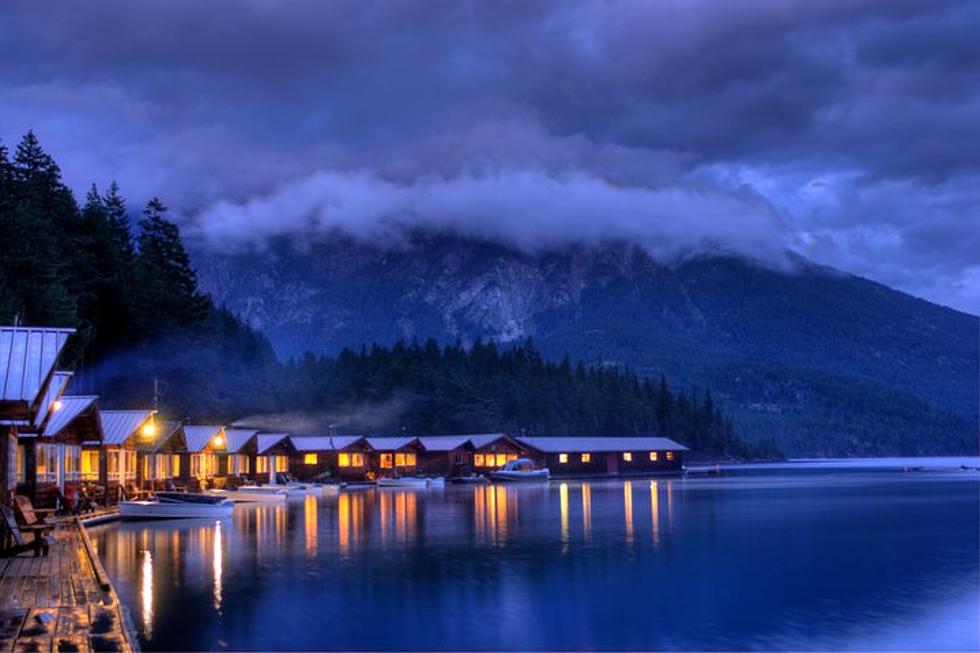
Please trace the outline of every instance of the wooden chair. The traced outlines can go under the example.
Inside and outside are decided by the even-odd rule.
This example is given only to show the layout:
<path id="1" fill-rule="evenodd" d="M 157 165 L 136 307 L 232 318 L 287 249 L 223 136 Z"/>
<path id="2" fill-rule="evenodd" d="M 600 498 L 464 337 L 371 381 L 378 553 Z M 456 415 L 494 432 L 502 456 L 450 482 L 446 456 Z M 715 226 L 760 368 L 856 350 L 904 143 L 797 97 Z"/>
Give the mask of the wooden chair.
<path id="1" fill-rule="evenodd" d="M 21 523 L 27 526 L 43 525 L 52 526 L 46 521 L 49 516 L 56 512 L 56 509 L 35 509 L 29 497 L 22 495 L 15 495 L 15 508 L 21 519 Z"/>
<path id="2" fill-rule="evenodd" d="M 0 504 L 0 512 L 6 532 L 4 539 L 4 548 L 0 551 L 0 555 L 7 556 L 16 555 L 26 551 L 33 551 L 34 557 L 48 555 L 51 540 L 44 532 L 53 529 L 52 525 L 37 524 L 32 526 L 24 525 L 18 525 L 14 512 L 10 507 Z M 33 537 L 32 542 L 27 542 L 24 537 L 24 533 L 30 533 Z"/>

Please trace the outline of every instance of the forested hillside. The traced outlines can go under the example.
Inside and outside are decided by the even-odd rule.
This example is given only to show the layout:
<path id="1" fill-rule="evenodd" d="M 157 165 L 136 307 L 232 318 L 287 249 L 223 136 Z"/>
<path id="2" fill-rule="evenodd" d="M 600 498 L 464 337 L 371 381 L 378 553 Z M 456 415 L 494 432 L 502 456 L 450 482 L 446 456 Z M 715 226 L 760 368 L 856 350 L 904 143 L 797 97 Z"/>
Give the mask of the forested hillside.
<path id="1" fill-rule="evenodd" d="M 28 133 L 12 154 L 0 144 L 0 323 L 77 327 L 67 361 L 79 370 L 70 391 L 100 393 L 103 407 L 148 406 L 155 377 L 162 382 L 161 410 L 169 417 L 230 421 L 245 416 L 295 414 L 313 429 L 326 428 L 340 417 L 340 429 L 424 433 L 504 430 L 544 434 L 663 434 L 708 454 L 746 457 L 779 455 L 769 440 L 746 445 L 706 391 L 674 394 L 663 377 L 655 383 L 619 366 L 573 364 L 567 357 L 560 363 L 546 362 L 529 342 L 499 350 L 495 345 L 478 342 L 469 347 L 408 343 L 341 351 L 337 357 L 307 355 L 280 363 L 265 337 L 201 292 L 178 228 L 159 199 L 149 201 L 133 225 L 120 189 L 114 184 L 103 192 L 93 186 L 80 206 L 62 181 L 59 166 L 42 148 L 33 133 Z"/>

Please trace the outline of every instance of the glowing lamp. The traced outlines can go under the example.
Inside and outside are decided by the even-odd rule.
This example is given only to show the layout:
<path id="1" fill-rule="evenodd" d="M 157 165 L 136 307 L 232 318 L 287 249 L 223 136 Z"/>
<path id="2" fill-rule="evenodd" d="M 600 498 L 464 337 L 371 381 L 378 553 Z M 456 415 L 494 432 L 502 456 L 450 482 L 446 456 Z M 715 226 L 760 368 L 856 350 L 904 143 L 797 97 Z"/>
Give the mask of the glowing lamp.
<path id="1" fill-rule="evenodd" d="M 147 422 L 141 427 L 140 432 L 141 436 L 145 438 L 151 438 L 155 436 L 157 432 L 157 428 L 155 422 L 151 420 Z"/>
<path id="2" fill-rule="evenodd" d="M 219 434 L 214 437 L 213 441 L 213 445 L 218 448 L 223 447 L 224 445 L 224 438 Z"/>
<path id="3" fill-rule="evenodd" d="M 61 409 L 62 407 L 62 402 L 59 400 L 55 400 L 51 405 L 51 410 L 53 411 L 57 411 Z"/>

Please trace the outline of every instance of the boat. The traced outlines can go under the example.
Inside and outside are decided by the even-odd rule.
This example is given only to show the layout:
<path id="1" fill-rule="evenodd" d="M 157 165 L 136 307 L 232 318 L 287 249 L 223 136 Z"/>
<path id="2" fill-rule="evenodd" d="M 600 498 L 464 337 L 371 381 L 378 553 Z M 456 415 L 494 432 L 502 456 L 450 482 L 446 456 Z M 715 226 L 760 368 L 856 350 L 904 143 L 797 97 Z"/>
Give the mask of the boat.
<path id="1" fill-rule="evenodd" d="M 357 481 L 353 482 L 349 482 L 341 483 L 339 489 L 342 491 L 354 491 L 371 489 L 377 487 L 377 483 L 374 481 Z"/>
<path id="2" fill-rule="evenodd" d="M 490 472 L 490 478 L 495 481 L 502 482 L 520 482 L 547 481 L 550 477 L 550 472 L 548 468 L 535 469 L 533 461 L 524 458 L 507 461 L 502 469 L 496 470 Z"/>
<path id="3" fill-rule="evenodd" d="M 310 483 L 300 482 L 290 474 L 286 473 L 278 473 L 277 477 L 274 485 L 286 489 L 287 493 L 291 495 L 298 494 L 306 495 L 311 494 L 318 496 L 322 496 L 322 484 L 318 483 Z"/>
<path id="4" fill-rule="evenodd" d="M 469 474 L 471 475 L 456 477 L 451 479 L 451 482 L 455 484 L 487 484 L 491 482 L 487 477 L 481 474 Z"/>
<path id="5" fill-rule="evenodd" d="M 200 518 L 217 519 L 231 516 L 235 504 L 227 498 L 203 494 L 172 492 L 160 492 L 150 499 L 129 501 L 120 501 L 118 505 L 121 520 L 187 519 Z"/>
<path id="6" fill-rule="evenodd" d="M 289 493 L 280 486 L 267 485 L 265 486 L 242 486 L 234 490 L 220 489 L 216 489 L 208 490 L 208 495 L 223 497 L 238 502 L 248 503 L 251 502 L 278 502 L 285 501 Z"/>
<path id="7" fill-rule="evenodd" d="M 445 485 L 445 477 L 427 477 L 426 479 L 428 487 L 433 488 L 443 488 Z"/>
<path id="8" fill-rule="evenodd" d="M 380 488 L 425 488 L 428 484 L 428 479 L 421 477 L 393 477 L 391 478 L 379 478 L 376 485 Z"/>

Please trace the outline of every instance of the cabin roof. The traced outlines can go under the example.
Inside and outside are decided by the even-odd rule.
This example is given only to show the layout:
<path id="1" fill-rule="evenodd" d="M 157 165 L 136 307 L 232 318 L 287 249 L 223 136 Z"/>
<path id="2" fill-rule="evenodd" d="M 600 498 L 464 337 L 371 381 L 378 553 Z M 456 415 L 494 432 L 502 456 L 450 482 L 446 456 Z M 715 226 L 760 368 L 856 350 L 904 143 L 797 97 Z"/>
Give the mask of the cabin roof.
<path id="1" fill-rule="evenodd" d="M 76 330 L 65 328 L 0 327 L 0 412 L 4 418 L 32 420 L 35 404 L 42 398 L 68 338 Z"/>
<path id="2" fill-rule="evenodd" d="M 336 435 L 334 436 L 290 436 L 290 440 L 294 447 L 299 451 L 337 451 L 342 450 L 366 438 L 361 435 Z"/>
<path id="3" fill-rule="evenodd" d="M 236 453 L 246 446 L 251 439 L 258 433 L 258 429 L 226 429 L 225 433 L 226 449 L 227 453 Z"/>
<path id="4" fill-rule="evenodd" d="M 509 437 L 503 433 L 490 433 L 486 434 L 478 434 L 467 436 L 475 448 L 481 448 L 497 441 Z"/>
<path id="5" fill-rule="evenodd" d="M 210 441 L 217 435 L 221 434 L 224 428 L 220 425 L 201 425 L 191 426 L 185 425 L 183 429 L 186 443 L 187 451 L 193 453 L 199 452 L 205 449 Z"/>
<path id="6" fill-rule="evenodd" d="M 280 433 L 270 434 L 260 433 L 257 437 L 257 453 L 261 455 L 265 453 L 270 449 L 289 437 L 289 434 L 285 433 Z"/>
<path id="7" fill-rule="evenodd" d="M 160 451 L 165 444 L 183 427 L 180 421 L 161 421 L 157 423 L 157 429 L 155 434 L 151 440 L 145 442 L 141 437 L 137 443 L 137 449 L 146 453 L 154 453 Z"/>
<path id="8" fill-rule="evenodd" d="M 686 451 L 686 447 L 668 438 L 660 437 L 602 436 L 519 436 L 515 438 L 520 443 L 545 453 L 572 452 L 615 452 L 638 451 Z"/>
<path id="9" fill-rule="evenodd" d="M 35 430 L 42 433 L 46 424 L 52 416 L 57 412 L 52 410 L 55 402 L 59 400 L 72 377 L 74 373 L 67 371 L 57 371 L 53 375 L 51 380 L 48 385 L 47 391 L 43 401 L 39 407 L 37 415 L 34 421 Z"/>
<path id="10" fill-rule="evenodd" d="M 418 438 L 425 450 L 430 451 L 452 451 L 471 442 L 471 436 L 465 435 L 437 435 L 435 436 L 421 436 Z"/>
<path id="11" fill-rule="evenodd" d="M 151 418 L 155 411 L 151 410 L 121 410 L 117 411 L 100 411 L 100 416 L 102 427 L 104 445 L 121 445 L 139 430 L 145 422 Z"/>
<path id="12" fill-rule="evenodd" d="M 71 424 L 80 415 L 96 403 L 98 397 L 93 395 L 85 396 L 64 396 L 60 398 L 61 408 L 53 413 L 47 423 L 42 433 L 42 437 L 54 437 L 58 435 Z M 102 424 L 96 420 L 100 427 Z"/>
<path id="13" fill-rule="evenodd" d="M 397 437 L 367 437 L 366 439 L 369 445 L 374 449 L 378 451 L 395 451 L 418 441 L 419 439 L 413 436 L 401 436 Z"/>

